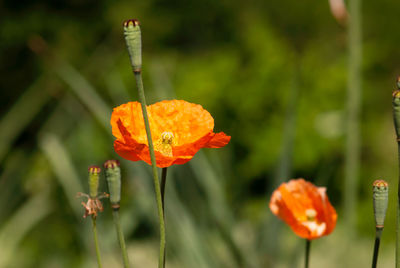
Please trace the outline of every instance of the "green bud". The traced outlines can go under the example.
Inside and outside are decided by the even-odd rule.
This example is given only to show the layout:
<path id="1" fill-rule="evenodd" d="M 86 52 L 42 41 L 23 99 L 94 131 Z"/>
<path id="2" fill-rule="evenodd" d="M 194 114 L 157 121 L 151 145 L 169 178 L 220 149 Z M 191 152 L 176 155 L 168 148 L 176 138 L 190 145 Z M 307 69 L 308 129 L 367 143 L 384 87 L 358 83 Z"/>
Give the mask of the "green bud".
<path id="1" fill-rule="evenodd" d="M 392 95 L 393 97 L 392 103 L 393 107 L 394 124 L 397 137 L 398 141 L 400 137 L 400 90 L 395 90 Z"/>
<path id="2" fill-rule="evenodd" d="M 99 175 L 101 171 L 100 167 L 93 165 L 88 168 L 89 174 L 89 183 L 90 197 L 93 198 L 97 197 L 98 193 L 99 181 Z"/>
<path id="3" fill-rule="evenodd" d="M 142 46 L 140 25 L 139 21 L 135 19 L 130 19 L 132 20 L 128 20 L 123 23 L 124 29 L 124 34 L 128 51 L 130 58 L 132 67 L 134 72 L 140 72 L 142 67 Z"/>
<path id="4" fill-rule="evenodd" d="M 117 160 L 109 160 L 104 163 L 105 173 L 110 195 L 110 201 L 114 208 L 119 208 L 119 205 L 121 197 L 121 176 L 120 172 L 119 163 Z"/>
<path id="5" fill-rule="evenodd" d="M 374 211 L 376 226 L 378 228 L 383 228 L 384 226 L 384 222 L 388 205 L 388 184 L 386 181 L 382 180 L 376 180 L 373 184 L 373 201 Z"/>

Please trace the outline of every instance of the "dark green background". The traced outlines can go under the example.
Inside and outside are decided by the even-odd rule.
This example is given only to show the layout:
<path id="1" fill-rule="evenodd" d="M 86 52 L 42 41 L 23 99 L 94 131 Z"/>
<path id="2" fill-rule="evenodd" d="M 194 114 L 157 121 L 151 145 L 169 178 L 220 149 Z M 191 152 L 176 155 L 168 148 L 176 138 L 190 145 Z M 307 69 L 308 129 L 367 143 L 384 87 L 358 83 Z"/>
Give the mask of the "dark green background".
<path id="1" fill-rule="evenodd" d="M 0 103 L 0 253 L 0 267 L 95 267 L 95 258 L 89 220 L 81 219 L 84 211 L 74 193 L 87 190 L 87 167 L 92 164 L 101 165 L 107 159 L 119 158 L 123 172 L 122 224 L 125 230 L 132 267 L 156 267 L 158 245 L 158 222 L 149 165 L 124 161 L 115 154 L 109 121 L 112 108 L 127 101 L 137 100 L 135 84 L 123 38 L 122 21 L 134 17 L 141 21 L 143 37 L 144 82 L 148 103 L 174 98 L 202 104 L 215 118 L 215 131 L 223 131 L 232 136 L 231 144 L 221 149 L 204 149 L 187 164 L 170 167 L 166 193 L 167 257 L 168 267 L 286 267 L 302 262 L 303 242 L 271 214 L 268 208 L 269 195 L 278 184 L 291 178 L 302 177 L 328 189 L 328 196 L 339 214 L 337 229 L 329 236 L 315 241 L 310 263 L 314 267 L 338 267 L 338 263 L 352 263 L 358 267 L 370 265 L 373 244 L 372 183 L 375 179 L 385 179 L 391 184 L 389 209 L 380 257 L 383 267 L 391 267 L 394 256 L 394 218 L 397 159 L 391 111 L 391 95 L 400 67 L 399 5 L 395 0 L 365 1 L 362 5 L 363 42 L 361 136 L 361 165 L 357 201 L 357 227 L 349 228 L 342 220 L 344 183 L 343 179 L 348 66 L 347 29 L 338 25 L 330 13 L 328 1 L 210 1 L 177 0 L 117 1 L 9 1 L 0 2 Z M 98 218 L 100 242 L 105 267 L 118 267 L 121 263 L 109 205 L 106 200 L 105 210 Z M 101 191 L 107 191 L 103 181 Z"/>

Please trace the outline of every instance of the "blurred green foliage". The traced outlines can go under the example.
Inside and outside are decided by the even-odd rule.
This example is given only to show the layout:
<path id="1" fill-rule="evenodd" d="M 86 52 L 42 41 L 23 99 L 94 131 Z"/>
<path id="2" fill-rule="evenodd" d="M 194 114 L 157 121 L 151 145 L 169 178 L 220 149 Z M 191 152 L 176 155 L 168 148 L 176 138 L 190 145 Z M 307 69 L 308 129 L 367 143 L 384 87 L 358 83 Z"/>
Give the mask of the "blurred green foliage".
<path id="1" fill-rule="evenodd" d="M 1 111 L 0 129 L 0 267 L 94 267 L 94 251 L 89 221 L 81 219 L 84 211 L 75 195 L 79 191 L 87 192 L 87 167 L 92 164 L 101 165 L 105 160 L 119 157 L 115 154 L 109 121 L 112 107 L 136 99 L 136 92 L 122 33 L 122 21 L 129 18 L 138 18 L 142 24 L 144 60 L 144 81 L 148 103 L 174 98 L 201 104 L 214 116 L 216 129 L 232 136 L 230 144 L 222 149 L 200 151 L 188 165 L 170 167 L 166 193 L 167 259 L 169 267 L 286 267 L 301 261 L 303 244 L 289 229 L 271 215 L 267 206 L 270 194 L 281 181 L 298 176 L 328 187 L 328 194 L 339 215 L 338 229 L 331 235 L 315 242 L 310 263 L 316 267 L 335 267 L 345 259 L 351 259 L 359 268 L 369 264 L 373 245 L 372 183 L 376 178 L 386 179 L 391 184 L 389 209 L 380 262 L 392 265 L 396 176 L 396 151 L 391 113 L 391 92 L 400 69 L 398 65 L 400 36 L 395 33 L 399 26 L 400 6 L 393 0 L 363 2 L 363 83 L 361 125 L 362 160 L 357 214 L 358 220 L 356 239 L 352 241 L 353 254 L 344 251 L 340 245 L 348 242 L 346 228 L 341 222 L 343 184 L 344 128 L 347 76 L 347 43 L 346 29 L 338 25 L 330 14 L 328 1 L 194 1 L 190 0 L 104 1 L 83 0 L 64 1 L 5 1 L 0 2 L 1 25 L 0 60 Z M 121 161 L 123 176 L 122 221 L 133 267 L 155 267 L 157 259 L 158 226 L 150 169 L 145 163 Z M 105 211 L 98 218 L 100 243 L 106 267 L 118 267 L 121 262 L 109 205 L 106 200 Z M 107 191 L 103 177 L 101 191 Z"/>

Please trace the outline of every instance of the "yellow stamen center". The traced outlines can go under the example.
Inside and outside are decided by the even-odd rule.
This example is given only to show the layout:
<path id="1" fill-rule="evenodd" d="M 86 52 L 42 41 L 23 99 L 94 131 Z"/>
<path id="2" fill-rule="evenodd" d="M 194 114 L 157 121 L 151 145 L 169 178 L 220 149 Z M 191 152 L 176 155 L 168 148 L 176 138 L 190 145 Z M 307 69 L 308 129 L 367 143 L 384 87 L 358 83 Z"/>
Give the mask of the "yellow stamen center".
<path id="1" fill-rule="evenodd" d="M 156 150 L 162 153 L 163 155 L 171 157 L 173 156 L 172 150 L 172 146 L 174 142 L 174 136 L 172 132 L 163 132 L 160 139 L 156 141 L 155 146 L 155 150 Z"/>
<path id="2" fill-rule="evenodd" d="M 308 209 L 305 211 L 306 215 L 308 221 L 314 221 L 316 217 L 317 213 L 316 210 L 312 209 Z"/>
<path id="3" fill-rule="evenodd" d="M 161 135 L 163 145 L 164 144 L 169 144 L 171 145 L 173 141 L 174 136 L 172 132 L 163 132 Z"/>

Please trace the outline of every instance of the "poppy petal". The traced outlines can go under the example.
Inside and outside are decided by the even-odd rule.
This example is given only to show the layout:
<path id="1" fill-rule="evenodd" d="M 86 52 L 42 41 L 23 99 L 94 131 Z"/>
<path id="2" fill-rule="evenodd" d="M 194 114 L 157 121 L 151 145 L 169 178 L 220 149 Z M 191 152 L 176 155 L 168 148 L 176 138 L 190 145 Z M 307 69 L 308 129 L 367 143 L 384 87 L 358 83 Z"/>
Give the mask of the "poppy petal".
<path id="1" fill-rule="evenodd" d="M 148 114 L 153 143 L 157 145 L 155 149 L 156 162 L 158 167 L 166 167 L 175 164 L 183 164 L 190 160 L 202 147 L 217 148 L 225 146 L 229 141 L 231 137 L 222 132 L 218 133 L 213 132 L 214 124 L 214 120 L 208 111 L 207 111 L 200 105 L 191 103 L 181 100 L 165 100 L 148 106 Z M 135 161 L 142 160 L 151 165 L 147 138 L 140 103 L 136 102 L 130 102 L 114 108 L 111 118 L 112 132 L 116 139 L 114 143 L 114 148 L 119 155 L 129 160 Z M 168 134 L 169 139 L 165 140 L 166 134 Z"/>
<path id="2" fill-rule="evenodd" d="M 212 133 L 214 134 L 212 137 L 205 146 L 205 147 L 210 148 L 219 148 L 223 147 L 228 144 L 231 138 L 232 137 L 227 135 L 223 132 L 218 132 L 220 133 Z"/>
<path id="3" fill-rule="evenodd" d="M 303 179 L 298 179 L 296 180 L 291 180 L 287 183 L 283 183 L 272 194 L 269 206 L 272 212 L 288 224 L 293 231 L 300 237 L 308 239 L 315 239 L 328 234 L 332 232 L 336 225 L 337 215 L 326 194 L 326 188 L 322 187 L 317 187 Z"/>

